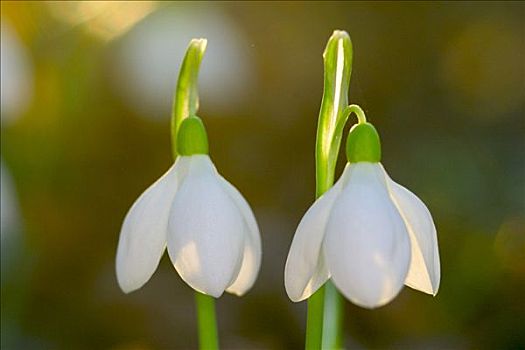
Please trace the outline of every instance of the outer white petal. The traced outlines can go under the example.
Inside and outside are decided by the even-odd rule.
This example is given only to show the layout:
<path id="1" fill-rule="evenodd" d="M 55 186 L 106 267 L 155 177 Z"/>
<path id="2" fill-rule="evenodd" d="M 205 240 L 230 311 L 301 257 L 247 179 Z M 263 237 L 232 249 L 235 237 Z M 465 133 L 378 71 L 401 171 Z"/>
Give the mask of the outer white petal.
<path id="1" fill-rule="evenodd" d="M 405 285 L 429 294 L 436 295 L 439 287 L 440 279 L 440 263 L 436 229 L 431 214 L 423 202 L 414 194 L 407 189 L 391 180 L 385 170 L 385 175 L 388 184 L 391 197 L 398 208 L 405 222 L 410 236 L 412 257 L 408 275 L 405 281 Z"/>
<path id="2" fill-rule="evenodd" d="M 170 214 L 168 226 L 168 252 L 173 263 L 181 278 L 195 290 L 218 298 L 227 287 L 231 285 L 239 273 L 241 266 L 246 234 L 248 228 L 235 203 L 226 192 L 221 184 L 215 169 L 208 155 L 189 155 L 190 163 L 187 175 L 182 182 L 174 199 Z"/>
<path id="3" fill-rule="evenodd" d="M 245 236 L 245 242 L 244 251 L 241 268 L 238 275 L 235 280 L 225 291 L 241 296 L 246 293 L 253 285 L 257 277 L 260 268 L 261 260 L 261 240 L 258 226 L 254 215 L 248 203 L 239 191 L 225 179 L 219 175 L 220 181 L 224 189 L 236 205 L 245 222 L 248 229 Z"/>
<path id="4" fill-rule="evenodd" d="M 301 301 L 311 296 L 319 287 L 323 285 L 330 276 L 329 272 L 326 267 L 323 255 L 321 253 L 321 249 L 325 235 L 325 229 L 328 218 L 333 205 L 339 194 L 348 175 L 349 167 L 347 166 L 342 175 L 335 185 L 323 195 L 317 199 L 304 215 L 295 233 L 290 249 L 286 263 L 285 270 L 285 288 L 290 299 L 295 302 Z"/>
<path id="5" fill-rule="evenodd" d="M 378 163 L 359 162 L 351 165 L 349 178 L 341 193 L 333 206 L 327 225 L 324 246 L 325 258 L 335 286 L 350 300 L 361 307 L 374 308 L 390 302 L 402 288 L 408 271 L 410 259 L 410 244 L 407 230 L 403 220 L 388 193 L 382 169 Z"/>
<path id="6" fill-rule="evenodd" d="M 139 288 L 147 282 L 156 269 L 166 246 L 168 218 L 171 204 L 178 186 L 179 178 L 187 165 L 185 161 L 178 159 L 176 163 L 158 180 L 152 185 L 137 199 L 128 212 L 124 220 L 120 235 L 116 259 L 116 270 L 118 282 L 122 290 L 127 293 Z"/>

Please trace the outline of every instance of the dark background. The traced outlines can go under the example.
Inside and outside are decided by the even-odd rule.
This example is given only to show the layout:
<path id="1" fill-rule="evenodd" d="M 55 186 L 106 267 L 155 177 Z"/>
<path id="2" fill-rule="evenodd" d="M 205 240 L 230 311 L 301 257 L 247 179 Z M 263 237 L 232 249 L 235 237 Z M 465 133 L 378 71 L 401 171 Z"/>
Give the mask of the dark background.
<path id="1" fill-rule="evenodd" d="M 150 281 L 141 290 L 125 296 L 118 287 L 113 267 L 121 220 L 136 197 L 171 165 L 169 120 L 172 88 L 189 38 L 205 36 L 209 41 L 201 72 L 201 115 L 208 129 L 211 156 L 220 172 L 247 197 L 260 224 L 263 244 L 263 266 L 254 288 L 242 299 L 225 294 L 217 303 L 223 348 L 293 349 L 303 347 L 306 304 L 289 302 L 283 284 L 284 261 L 297 223 L 314 198 L 314 149 L 317 118 L 322 94 L 322 51 L 333 29 L 346 29 L 353 39 L 354 59 L 349 102 L 360 104 L 382 135 L 383 164 L 393 178 L 416 193 L 430 208 L 437 226 L 442 266 L 441 289 L 435 298 L 406 288 L 387 306 L 371 311 L 345 303 L 345 342 L 348 348 L 430 349 L 525 349 L 525 7 L 523 3 L 495 2 L 466 3 L 298 2 L 200 3 L 2 2 L 2 162 L 2 349 L 159 349 L 194 348 L 197 344 L 192 290 L 182 282 L 166 257 Z"/>

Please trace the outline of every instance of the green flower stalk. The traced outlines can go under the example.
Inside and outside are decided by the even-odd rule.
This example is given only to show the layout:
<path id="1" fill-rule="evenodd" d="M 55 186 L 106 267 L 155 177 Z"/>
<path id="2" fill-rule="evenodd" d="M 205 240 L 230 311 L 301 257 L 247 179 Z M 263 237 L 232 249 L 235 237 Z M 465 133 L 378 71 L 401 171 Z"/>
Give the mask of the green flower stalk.
<path id="1" fill-rule="evenodd" d="M 220 297 L 225 291 L 240 296 L 244 294 L 253 286 L 260 267 L 261 257 L 261 244 L 258 226 L 250 206 L 238 190 L 219 174 L 208 154 L 209 148 L 207 133 L 202 120 L 196 116 L 198 108 L 198 95 L 197 84 L 199 67 L 206 45 L 205 39 L 191 41 L 182 66 L 177 86 L 171 123 L 172 147 L 174 163 L 166 173 L 137 199 L 126 216 L 121 231 L 116 261 L 117 279 L 123 291 L 127 293 L 142 287 L 155 271 L 166 248 L 174 268 L 185 282 L 196 291 L 195 301 L 197 310 L 200 349 L 219 349 L 214 298 Z"/>

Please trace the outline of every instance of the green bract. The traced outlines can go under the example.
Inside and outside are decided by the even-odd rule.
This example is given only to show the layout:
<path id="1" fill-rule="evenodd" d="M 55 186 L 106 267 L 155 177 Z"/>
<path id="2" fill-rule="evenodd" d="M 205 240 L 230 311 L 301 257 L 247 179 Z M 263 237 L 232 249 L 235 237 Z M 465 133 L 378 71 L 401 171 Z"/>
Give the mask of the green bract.
<path id="1" fill-rule="evenodd" d="M 356 124 L 352 127 L 348 135 L 346 146 L 346 150 L 347 158 L 350 163 L 365 162 L 371 162 L 373 163 L 380 162 L 381 158 L 380 138 L 374 126 L 367 122 Z"/>
<path id="2" fill-rule="evenodd" d="M 178 131 L 183 120 L 188 117 L 195 115 L 197 113 L 199 105 L 198 88 L 198 76 L 200 64 L 206 48 L 207 43 L 207 39 L 192 39 L 187 50 L 181 67 L 173 101 L 171 124 L 171 131 L 172 149 L 173 157 L 176 158 L 178 153 L 176 145 L 178 145 L 177 139 Z"/>
<path id="3" fill-rule="evenodd" d="M 335 30 L 330 38 L 323 53 L 324 69 L 324 89 L 318 121 L 316 144 L 316 198 L 324 194 L 333 184 L 336 164 L 342 138 L 343 130 L 349 115 L 348 106 L 348 92 L 352 67 L 352 57 L 353 49 L 350 37 L 345 31 Z M 308 308 L 306 349 L 337 348 L 342 348 L 341 338 L 342 298 L 332 284 L 328 282 L 325 294 L 325 287 L 320 288 L 316 293 L 309 298 Z M 327 306 L 325 315 L 325 298 Z M 327 320 L 323 327 L 323 319 Z"/>
<path id="4" fill-rule="evenodd" d="M 348 117 L 346 110 L 348 103 L 348 94 L 352 65 L 352 43 L 348 34 L 343 31 L 335 30 L 330 38 L 323 54 L 324 64 L 324 89 L 319 116 L 318 123 L 316 147 L 316 164 L 317 172 L 316 197 L 319 197 L 333 185 L 335 168 L 339 151 L 344 126 Z"/>
<path id="5" fill-rule="evenodd" d="M 180 125 L 177 136 L 177 150 L 180 155 L 185 156 L 189 156 L 197 154 L 209 154 L 208 140 L 206 131 L 202 120 L 196 116 L 192 116 L 184 119 Z"/>

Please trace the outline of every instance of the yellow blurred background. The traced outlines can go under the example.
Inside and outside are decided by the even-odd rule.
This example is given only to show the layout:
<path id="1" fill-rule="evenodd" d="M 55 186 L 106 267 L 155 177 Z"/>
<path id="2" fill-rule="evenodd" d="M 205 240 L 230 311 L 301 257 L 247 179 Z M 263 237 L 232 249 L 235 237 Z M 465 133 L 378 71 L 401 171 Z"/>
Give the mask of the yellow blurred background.
<path id="1" fill-rule="evenodd" d="M 240 189 L 250 203 L 260 224 L 263 243 L 263 264 L 257 283 L 244 298 L 225 295 L 217 302 L 222 347 L 232 349 L 297 349 L 303 346 L 306 304 L 289 302 L 283 286 L 283 267 L 295 227 L 314 198 L 314 142 L 323 81 L 322 51 L 333 29 L 345 29 L 352 37 L 355 52 L 349 102 L 361 104 L 383 138 L 383 161 L 392 178 L 416 192 L 430 208 L 437 226 L 442 265 L 441 289 L 435 298 L 405 288 L 393 303 L 371 312 L 345 303 L 345 343 L 348 348 L 427 349 L 524 349 L 525 343 L 525 4 L 517 2 L 245 2 L 1 2 L 1 333 L 2 349 L 184 349 L 197 347 L 192 290 L 182 282 L 166 257 L 148 284 L 138 291 L 125 296 L 117 286 L 113 263 L 122 219 L 135 198 L 171 165 L 169 119 L 173 89 L 184 51 L 191 37 L 209 38 L 200 76 L 201 116 L 208 128 L 211 156 L 221 173 Z"/>

